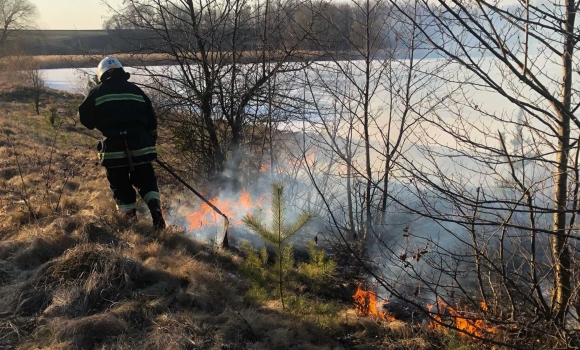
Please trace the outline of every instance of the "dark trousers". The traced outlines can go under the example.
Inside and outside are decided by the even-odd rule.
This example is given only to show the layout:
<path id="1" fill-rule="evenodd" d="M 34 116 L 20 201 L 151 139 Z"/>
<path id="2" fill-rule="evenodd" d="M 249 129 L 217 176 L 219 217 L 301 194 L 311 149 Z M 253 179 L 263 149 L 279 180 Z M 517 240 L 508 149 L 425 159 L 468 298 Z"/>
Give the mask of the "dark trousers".
<path id="1" fill-rule="evenodd" d="M 154 199 L 159 200 L 160 199 L 158 186 L 153 167 L 151 163 L 148 163 L 134 166 L 134 171 L 130 171 L 129 167 L 111 168 L 106 168 L 106 175 L 116 203 L 118 211 L 126 212 L 136 208 L 136 194 L 133 186 L 138 190 L 139 194 L 147 204 Z"/>

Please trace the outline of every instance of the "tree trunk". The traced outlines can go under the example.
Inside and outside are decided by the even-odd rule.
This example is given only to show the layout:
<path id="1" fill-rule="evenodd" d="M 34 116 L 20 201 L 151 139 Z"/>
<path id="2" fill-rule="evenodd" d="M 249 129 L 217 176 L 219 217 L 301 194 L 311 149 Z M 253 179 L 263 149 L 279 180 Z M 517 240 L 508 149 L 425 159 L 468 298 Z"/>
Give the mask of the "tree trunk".
<path id="1" fill-rule="evenodd" d="M 346 185 L 347 189 L 347 194 L 348 216 L 349 228 L 352 239 L 355 240 L 357 239 L 357 234 L 355 224 L 353 203 L 352 186 L 352 150 L 351 144 L 352 140 L 351 137 L 352 129 L 351 125 L 349 132 L 349 137 L 347 141 L 347 165 L 346 163 L 347 169 L 347 181 Z"/>
<path id="2" fill-rule="evenodd" d="M 8 35 L 8 29 L 6 26 L 2 29 L 2 33 L 0 36 L 0 57 L 3 56 L 4 51 L 5 53 L 5 48 L 4 48 Z"/>
<path id="3" fill-rule="evenodd" d="M 555 208 L 553 229 L 554 233 L 552 240 L 552 252 L 554 259 L 554 269 L 553 314 L 556 321 L 564 324 L 571 295 L 571 263 L 569 247 L 566 236 L 567 189 L 568 175 L 568 161 L 570 141 L 570 123 L 572 82 L 572 60 L 575 41 L 574 37 L 575 5 L 573 0 L 566 0 L 566 17 L 565 28 L 566 32 L 564 52 L 562 56 L 563 64 L 563 76 L 562 95 L 563 109 L 558 113 L 560 117 L 558 131 L 559 138 L 558 142 L 557 165 L 555 180 L 554 208 Z"/>
<path id="4" fill-rule="evenodd" d="M 554 281 L 553 304 L 554 317 L 558 321 L 564 323 L 571 292 L 571 265 L 569 247 L 565 236 L 566 232 L 567 190 L 567 169 L 569 138 L 569 118 L 563 116 L 559 130 L 561 136 L 558 144 L 557 165 L 557 173 L 555 177 L 555 194 L 554 205 L 555 209 L 553 230 L 555 235 L 552 239 L 552 252 L 554 259 Z"/>
<path id="5" fill-rule="evenodd" d="M 220 146 L 220 142 L 217 136 L 216 127 L 212 118 L 212 106 L 211 102 L 212 100 L 210 94 L 206 94 L 202 103 L 202 112 L 204 120 L 205 125 L 209 135 L 210 146 L 214 157 L 215 157 L 215 161 L 214 165 L 211 170 L 215 172 L 219 173 L 223 171 L 225 167 L 225 156 L 222 151 Z"/>
<path id="6" fill-rule="evenodd" d="M 241 148 L 242 138 L 242 131 L 243 127 L 241 122 L 242 118 L 236 116 L 235 121 L 230 124 L 232 134 L 230 147 L 231 151 L 231 158 L 228 165 L 228 170 L 229 168 L 231 178 L 229 181 L 231 186 L 234 191 L 238 191 L 241 189 L 240 170 L 241 165 L 244 155 Z"/>
<path id="7" fill-rule="evenodd" d="M 365 47 L 365 76 L 364 99 L 364 131 L 365 147 L 366 169 L 366 174 L 367 178 L 365 194 L 366 207 L 364 239 L 366 239 L 367 235 L 371 232 L 372 220 L 371 208 L 372 178 L 372 174 L 370 154 L 370 138 L 369 131 L 370 117 L 369 115 L 370 103 L 371 55 L 370 10 L 370 0 L 366 0 Z"/>

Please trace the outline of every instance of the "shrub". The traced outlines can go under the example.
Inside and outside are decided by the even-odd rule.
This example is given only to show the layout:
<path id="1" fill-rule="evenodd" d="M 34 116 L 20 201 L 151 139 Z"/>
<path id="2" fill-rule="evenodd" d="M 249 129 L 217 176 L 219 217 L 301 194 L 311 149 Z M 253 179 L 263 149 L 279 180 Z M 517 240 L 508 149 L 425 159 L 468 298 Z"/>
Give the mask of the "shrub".
<path id="1" fill-rule="evenodd" d="M 275 268 L 269 269 L 271 271 L 264 276 L 273 277 L 277 285 L 277 291 L 284 309 L 285 309 L 284 290 L 288 281 L 287 276 L 292 269 L 294 264 L 293 249 L 292 245 L 288 244 L 288 240 L 303 228 L 307 224 L 311 217 L 310 213 L 304 212 L 298 217 L 294 223 L 290 225 L 286 225 L 286 220 L 284 212 L 284 185 L 277 183 L 272 183 L 272 227 L 268 228 L 257 218 L 249 214 L 243 218 L 243 222 L 253 231 L 264 239 L 268 243 L 273 246 L 274 250 Z M 267 262 L 267 253 L 265 250 L 260 253 L 261 258 L 259 263 Z M 253 255 L 249 263 L 257 262 Z"/>

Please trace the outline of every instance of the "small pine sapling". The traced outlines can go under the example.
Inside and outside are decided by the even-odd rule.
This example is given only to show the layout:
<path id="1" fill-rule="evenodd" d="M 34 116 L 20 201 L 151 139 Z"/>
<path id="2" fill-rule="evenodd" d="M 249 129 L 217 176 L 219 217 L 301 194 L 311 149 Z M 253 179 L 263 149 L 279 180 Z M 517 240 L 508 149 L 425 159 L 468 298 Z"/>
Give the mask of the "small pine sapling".
<path id="1" fill-rule="evenodd" d="M 285 309 L 284 290 L 288 274 L 292 270 L 294 263 L 293 250 L 292 245 L 288 243 L 288 240 L 302 229 L 308 222 L 311 218 L 310 213 L 304 212 L 291 224 L 286 224 L 284 196 L 284 186 L 279 183 L 272 183 L 272 227 L 268 228 L 257 218 L 251 215 L 246 215 L 242 220 L 248 228 L 257 234 L 274 247 L 275 259 L 275 276 L 278 287 L 278 292 L 283 309 Z"/>

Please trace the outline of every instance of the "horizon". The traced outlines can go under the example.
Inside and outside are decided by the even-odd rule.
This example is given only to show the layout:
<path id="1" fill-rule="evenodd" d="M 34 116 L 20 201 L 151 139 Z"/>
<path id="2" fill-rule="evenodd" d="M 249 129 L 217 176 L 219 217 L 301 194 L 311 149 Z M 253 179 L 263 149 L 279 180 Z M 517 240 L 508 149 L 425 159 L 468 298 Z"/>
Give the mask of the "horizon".
<path id="1" fill-rule="evenodd" d="M 110 9 L 103 0 L 29 0 L 37 7 L 37 14 L 35 20 L 37 29 L 42 30 L 98 30 L 103 29 L 103 21 L 110 16 Z M 107 0 L 106 3 L 113 7 L 117 7 L 122 4 L 122 0 Z"/>

